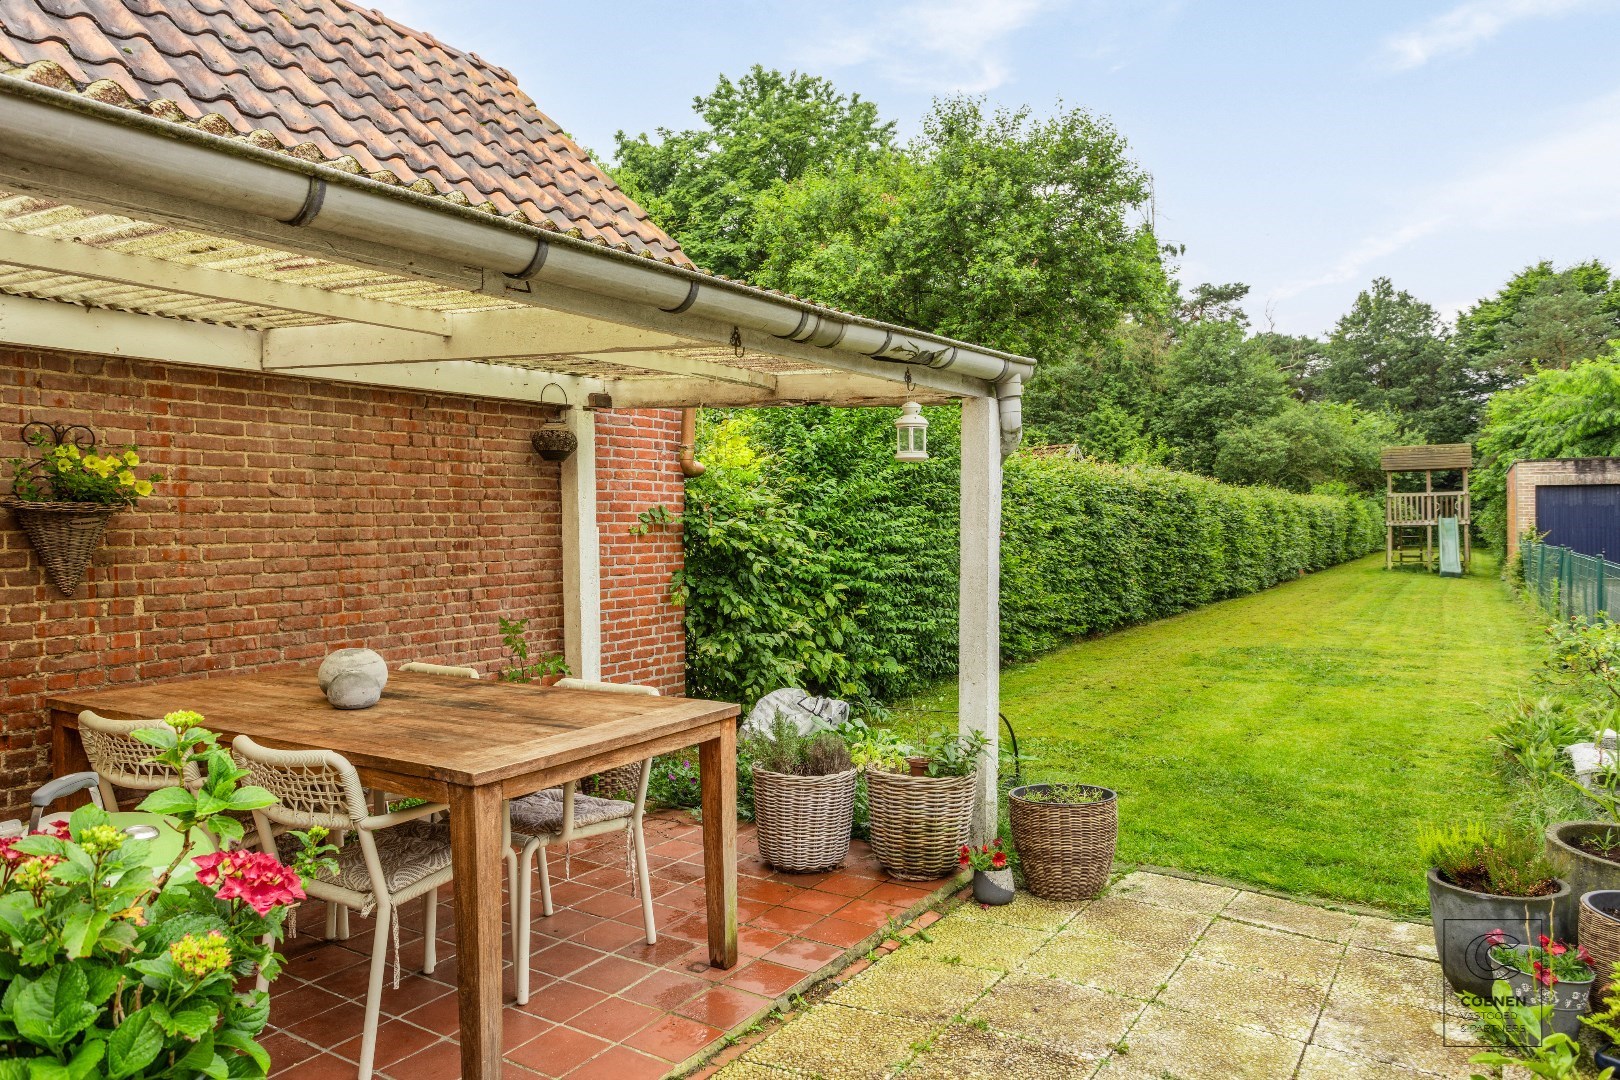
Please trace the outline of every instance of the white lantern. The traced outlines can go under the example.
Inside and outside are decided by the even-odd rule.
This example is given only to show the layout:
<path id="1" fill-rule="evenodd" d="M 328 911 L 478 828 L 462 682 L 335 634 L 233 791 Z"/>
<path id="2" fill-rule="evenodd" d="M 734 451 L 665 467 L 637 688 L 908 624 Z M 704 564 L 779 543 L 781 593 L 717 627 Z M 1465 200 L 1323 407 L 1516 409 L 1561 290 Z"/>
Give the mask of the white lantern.
<path id="1" fill-rule="evenodd" d="M 928 460 L 926 431 L 929 423 L 921 414 L 921 406 L 915 402 L 908 402 L 903 405 L 901 415 L 894 421 L 897 432 L 896 460 L 903 462 L 919 462 Z"/>

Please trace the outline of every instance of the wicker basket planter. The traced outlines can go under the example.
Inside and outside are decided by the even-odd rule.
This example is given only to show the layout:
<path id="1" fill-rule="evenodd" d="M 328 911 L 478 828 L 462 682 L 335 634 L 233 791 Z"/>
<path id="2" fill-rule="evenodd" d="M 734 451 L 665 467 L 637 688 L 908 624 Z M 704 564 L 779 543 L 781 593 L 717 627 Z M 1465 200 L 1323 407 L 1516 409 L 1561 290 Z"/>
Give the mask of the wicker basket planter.
<path id="1" fill-rule="evenodd" d="M 802 873 L 827 871 L 841 865 L 847 858 L 853 821 L 855 792 L 858 770 L 850 769 L 830 775 L 800 776 L 763 770 L 755 766 L 753 772 L 756 833 L 761 861 L 778 870 Z"/>
<path id="2" fill-rule="evenodd" d="M 641 779 L 642 762 L 635 762 L 584 777 L 577 789 L 583 794 L 599 798 L 632 802 L 636 799 Z"/>
<path id="3" fill-rule="evenodd" d="M 1578 942 L 1590 954 L 1597 977 L 1592 990 L 1592 1002 L 1600 1008 L 1606 1000 L 1614 981 L 1613 974 L 1615 963 L 1620 962 L 1620 891 L 1598 890 L 1580 896 Z"/>
<path id="4" fill-rule="evenodd" d="M 10 498 L 4 501 L 28 537 L 52 582 L 64 596 L 72 596 L 77 590 L 112 517 L 121 507 L 93 503 L 32 501 Z"/>
<path id="5" fill-rule="evenodd" d="M 1118 802 L 1116 792 L 1099 786 L 1077 785 L 1096 798 L 1093 802 L 1075 803 L 1030 800 L 1027 795 L 1050 793 L 1052 785 L 1027 785 L 1008 792 L 1012 836 L 1030 892 L 1043 899 L 1069 901 L 1095 898 L 1108 882 L 1116 847 Z"/>
<path id="6" fill-rule="evenodd" d="M 902 880 L 932 880 L 959 872 L 959 849 L 968 842 L 977 782 L 976 771 L 963 776 L 919 777 L 870 770 L 866 773 L 869 801 L 871 846 L 880 863 L 892 876 Z"/>

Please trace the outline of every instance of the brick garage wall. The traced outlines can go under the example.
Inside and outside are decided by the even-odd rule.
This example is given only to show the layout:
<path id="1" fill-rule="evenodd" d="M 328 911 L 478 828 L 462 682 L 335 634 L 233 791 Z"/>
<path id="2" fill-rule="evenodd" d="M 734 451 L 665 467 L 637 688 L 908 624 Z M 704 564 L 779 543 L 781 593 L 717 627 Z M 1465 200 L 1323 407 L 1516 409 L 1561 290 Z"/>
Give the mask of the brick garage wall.
<path id="1" fill-rule="evenodd" d="M 659 504 L 675 515 L 684 509 L 684 480 L 678 464 L 680 411 L 629 410 L 597 414 L 598 519 L 600 534 L 604 680 L 651 684 L 667 695 L 685 692 L 684 612 L 668 602 L 672 573 L 683 566 L 683 541 L 677 526 L 659 526 L 640 536 L 630 533 L 641 512 Z"/>
<path id="2" fill-rule="evenodd" d="M 1620 458 L 1579 458 L 1575 459 L 1544 459 L 1519 461 L 1510 466 L 1506 479 L 1507 497 L 1506 518 L 1508 554 L 1510 558 L 1516 553 L 1520 537 L 1525 531 L 1536 528 L 1536 488 L 1543 486 L 1557 486 L 1607 484 L 1620 484 Z"/>
<path id="3" fill-rule="evenodd" d="M 559 465 L 541 462 L 528 443 L 541 415 L 522 405 L 70 354 L 0 349 L 0 455 L 19 453 L 18 428 L 32 418 L 90 425 L 105 445 L 136 443 L 168 478 L 137 511 L 117 515 L 79 593 L 67 599 L 48 584 L 25 536 L 7 516 L 0 528 L 0 816 L 15 816 L 28 791 L 51 775 L 44 702 L 49 693 L 218 672 L 311 664 L 332 648 L 364 644 L 396 663 L 416 657 L 496 669 L 502 656 L 496 617 L 528 617 L 534 650 L 562 650 Z M 604 647 L 615 675 L 652 678 L 672 690 L 683 663 L 678 615 L 650 601 L 651 579 L 671 572 L 669 540 L 632 543 L 604 521 L 605 584 Z M 623 499 L 654 498 L 680 506 L 679 472 L 657 467 L 652 447 L 616 441 L 663 443 L 679 414 L 607 416 L 599 440 L 599 466 L 622 483 Z"/>

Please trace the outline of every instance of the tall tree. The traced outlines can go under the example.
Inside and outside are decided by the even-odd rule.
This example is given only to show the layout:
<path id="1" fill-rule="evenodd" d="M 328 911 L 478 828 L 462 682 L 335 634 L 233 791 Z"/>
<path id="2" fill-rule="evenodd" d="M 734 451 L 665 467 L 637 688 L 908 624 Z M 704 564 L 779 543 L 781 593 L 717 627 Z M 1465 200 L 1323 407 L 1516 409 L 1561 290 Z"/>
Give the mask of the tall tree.
<path id="1" fill-rule="evenodd" d="M 1290 402 L 1276 414 L 1247 426 L 1230 428 L 1216 435 L 1217 450 L 1213 472 L 1218 479 L 1238 484 L 1262 484 L 1305 493 L 1324 484 L 1341 484 L 1353 490 L 1370 491 L 1382 486 L 1380 457 L 1383 447 L 1412 442 L 1394 417 L 1345 404 Z"/>
<path id="2" fill-rule="evenodd" d="M 777 186 L 762 203 L 755 240 L 767 258 L 755 277 L 759 283 L 884 319 L 1047 360 L 1059 360 L 1110 332 L 1126 315 L 1163 313 L 1170 293 L 1157 244 L 1143 219 L 1149 178 L 1128 156 L 1125 140 L 1108 122 L 1078 108 L 1037 120 L 1025 109 L 986 112 L 979 100 L 959 97 L 937 100 L 919 136 L 904 152 Z"/>
<path id="3" fill-rule="evenodd" d="M 1082 346 L 1070 358 L 1042 363 L 1023 398 L 1026 439 L 1032 443 L 1068 443 L 1077 445 L 1089 456 L 1116 461 L 1154 460 L 1161 456 L 1160 445 L 1149 433 L 1149 421 L 1163 386 L 1163 369 L 1169 342 L 1169 331 L 1156 323 L 1127 321 L 1099 342 Z"/>
<path id="4" fill-rule="evenodd" d="M 1511 278 L 1495 296 L 1481 300 L 1457 318 L 1457 339 L 1464 351 L 1479 361 L 1502 354 L 1510 347 L 1510 338 L 1516 319 L 1523 327 L 1522 310 L 1537 297 L 1577 293 L 1597 299 L 1598 310 L 1610 320 L 1609 338 L 1620 334 L 1620 279 L 1615 279 L 1605 264 L 1597 260 L 1576 264 L 1560 271 L 1548 260 L 1524 268 Z M 1602 352 L 1602 340 L 1587 356 Z"/>
<path id="5" fill-rule="evenodd" d="M 1246 338 L 1243 327 L 1235 320 L 1200 322 L 1187 327 L 1166 360 L 1164 393 L 1155 422 L 1156 432 L 1170 446 L 1176 465 L 1209 475 L 1213 470 L 1222 432 L 1248 426 L 1281 412 L 1290 401 L 1286 378 L 1266 351 L 1251 338 Z"/>
<path id="6" fill-rule="evenodd" d="M 1394 413 L 1429 441 L 1439 443 L 1467 441 L 1473 435 L 1485 386 L 1456 347 L 1435 309 L 1404 291 L 1396 291 L 1388 278 L 1380 278 L 1358 296 L 1350 311 L 1339 320 L 1327 343 L 1322 366 L 1311 381 L 1324 399 L 1357 404 L 1370 410 Z"/>
<path id="7" fill-rule="evenodd" d="M 694 99 L 693 106 L 704 126 L 679 132 L 658 128 L 657 139 L 617 132 L 613 176 L 656 222 L 668 230 L 698 265 L 732 277 L 750 278 L 764 255 L 756 245 L 756 215 L 760 197 L 775 186 L 839 165 L 858 168 L 891 152 L 895 125 L 880 118 L 875 105 L 856 94 L 844 95 L 825 79 L 796 72 L 783 73 L 756 65 L 736 81 L 722 75 L 714 91 Z"/>

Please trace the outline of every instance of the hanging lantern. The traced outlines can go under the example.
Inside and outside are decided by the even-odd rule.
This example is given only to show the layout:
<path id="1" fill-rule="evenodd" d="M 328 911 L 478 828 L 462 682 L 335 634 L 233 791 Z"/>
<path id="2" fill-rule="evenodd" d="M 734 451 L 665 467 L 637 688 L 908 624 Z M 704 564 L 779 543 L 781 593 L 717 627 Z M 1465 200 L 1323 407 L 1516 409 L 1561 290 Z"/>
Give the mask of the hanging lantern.
<path id="1" fill-rule="evenodd" d="M 903 405 L 901 414 L 896 420 L 897 441 L 895 459 L 902 462 L 919 462 L 928 460 L 926 431 L 929 423 L 921 414 L 921 406 L 915 402 L 908 402 Z"/>
<path id="2" fill-rule="evenodd" d="M 565 423 L 564 412 L 568 408 L 566 394 L 561 386 L 555 383 L 548 383 L 542 389 L 540 397 L 543 404 L 546 390 L 556 387 L 563 398 L 562 408 L 557 410 L 552 418 L 531 436 L 532 445 L 543 460 L 561 462 L 571 456 L 578 449 L 578 438 Z"/>

